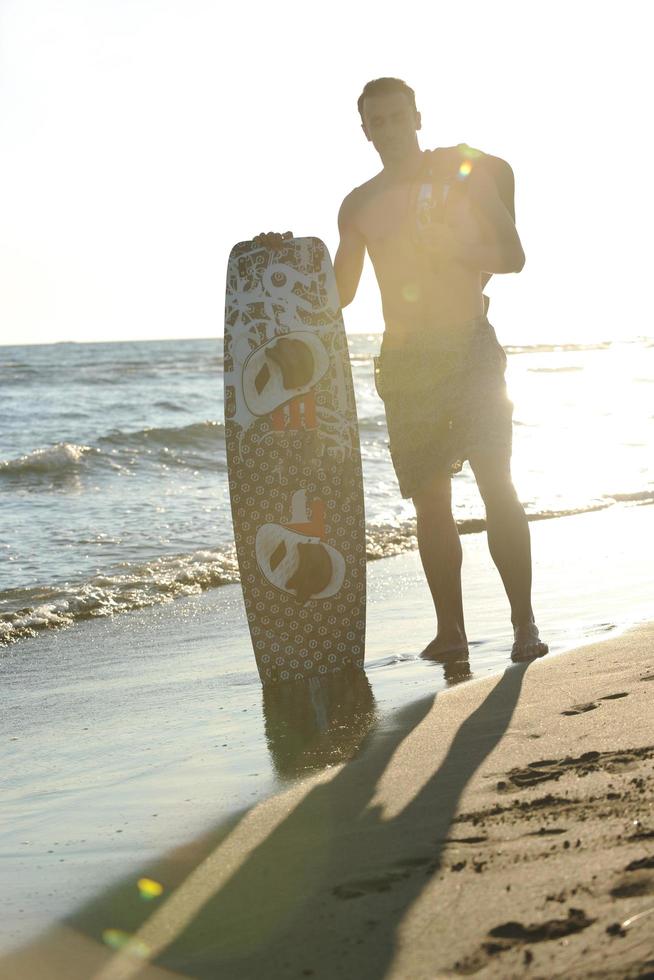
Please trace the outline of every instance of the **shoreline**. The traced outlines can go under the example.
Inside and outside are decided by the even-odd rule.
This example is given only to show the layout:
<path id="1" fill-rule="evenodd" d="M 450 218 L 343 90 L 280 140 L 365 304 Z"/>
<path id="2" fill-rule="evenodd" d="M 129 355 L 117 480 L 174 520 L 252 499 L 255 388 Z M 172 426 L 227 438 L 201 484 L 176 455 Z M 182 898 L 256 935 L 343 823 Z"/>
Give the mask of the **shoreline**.
<path id="1" fill-rule="evenodd" d="M 654 952 L 647 917 L 654 907 L 654 792 L 651 687 L 654 680 L 654 622 L 617 637 L 569 653 L 507 668 L 503 673 L 406 705 L 389 730 L 373 733 L 353 760 L 307 778 L 153 861 L 135 864 L 132 873 L 27 947 L 8 955 L 0 965 L 7 980 L 87 977 L 110 980 L 229 976 L 235 978 L 316 976 L 427 978 L 475 974 L 494 977 L 577 977 L 645 978 L 654 967 Z M 141 899 L 135 882 L 143 877 L 162 885 L 162 894 L 148 903 Z"/>
<path id="2" fill-rule="evenodd" d="M 28 640 L 46 636 L 58 630 L 74 629 L 80 624 L 154 608 L 171 601 L 176 601 L 239 583 L 239 572 L 233 543 L 214 549 L 201 549 L 194 553 L 164 556 L 136 568 L 132 579 L 126 574 L 114 575 L 115 570 L 109 569 L 89 579 L 73 582 L 74 591 L 67 596 L 61 584 L 34 587 L 40 601 L 34 606 L 25 605 L 29 598 L 29 589 L 13 590 L 21 595 L 20 607 L 0 612 L 0 653 Z M 366 527 L 366 564 L 418 551 L 414 516 L 396 524 L 375 524 Z M 615 495 L 579 508 L 554 510 L 525 514 L 529 524 L 610 511 L 614 507 L 618 507 L 618 518 L 625 508 L 645 506 L 654 504 L 654 491 L 641 491 L 636 493 Z M 482 534 L 486 531 L 486 519 L 481 517 L 469 517 L 456 520 L 459 537 Z M 114 576 L 113 591 L 104 591 L 108 576 Z M 81 594 L 89 590 L 90 594 L 83 599 Z M 200 591 L 189 592 L 194 587 Z M 111 608 L 111 615 L 104 615 Z"/>
<path id="3" fill-rule="evenodd" d="M 61 598 L 46 600 L 38 607 L 22 610 L 21 615 L 27 615 L 28 621 L 19 620 L 16 636 L 7 637 L 15 627 L 10 618 L 18 614 L 11 611 L 0 615 L 0 658 L 5 654 L 23 650 L 31 642 L 45 642 L 58 633 L 72 633 L 74 641 L 77 629 L 116 621 L 118 617 L 155 613 L 171 602 L 182 603 L 186 600 L 205 597 L 203 601 L 215 605 L 219 600 L 215 594 L 231 586 L 239 586 L 236 558 L 233 547 L 217 554 L 222 563 L 220 574 L 225 578 L 220 584 L 202 588 L 199 592 L 184 593 L 182 584 L 173 576 L 157 585 L 157 600 L 142 601 L 132 609 L 112 600 L 118 609 L 114 615 L 97 615 L 97 597 L 90 597 L 88 611 L 84 611 L 84 603 L 78 599 L 75 613 L 61 607 Z M 617 494 L 607 503 L 598 502 L 581 509 L 562 510 L 526 515 L 529 525 L 554 522 L 552 534 L 560 541 L 566 541 L 566 535 L 558 525 L 559 518 L 572 519 L 571 539 L 578 538 L 578 520 L 589 516 L 604 515 L 610 525 L 619 522 L 636 525 L 643 514 L 643 522 L 654 528 L 654 509 L 649 513 L 654 492 L 644 491 L 637 494 Z M 387 525 L 367 527 L 367 569 L 379 562 L 404 556 L 415 558 L 418 552 L 415 540 L 415 517 L 396 527 Z M 484 518 L 467 518 L 456 521 L 461 539 L 479 539 L 487 529 Z M 201 582 L 219 573 L 205 560 L 210 551 L 201 551 L 203 560 L 194 574 L 192 566 L 183 573 L 192 579 L 196 573 Z M 167 561 L 173 565 L 193 556 L 168 556 Z M 28 618 L 36 614 L 35 622 L 30 624 Z M 134 580 L 133 588 L 138 590 L 139 580 Z M 538 556 L 534 556 L 536 574 Z M 613 544 L 619 544 L 614 533 Z"/>

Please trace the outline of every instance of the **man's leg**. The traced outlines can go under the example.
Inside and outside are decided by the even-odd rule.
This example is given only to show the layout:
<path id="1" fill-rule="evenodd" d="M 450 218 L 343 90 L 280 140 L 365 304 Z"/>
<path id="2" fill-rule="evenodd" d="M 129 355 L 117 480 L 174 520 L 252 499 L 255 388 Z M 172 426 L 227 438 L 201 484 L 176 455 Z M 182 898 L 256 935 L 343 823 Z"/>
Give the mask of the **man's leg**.
<path id="1" fill-rule="evenodd" d="M 510 604 L 515 637 L 513 655 L 515 659 L 527 659 L 547 653 L 547 645 L 540 641 L 534 618 L 531 602 L 532 568 L 529 526 L 522 506 L 517 496 L 511 477 L 509 455 L 505 453 L 490 454 L 481 453 L 475 455 L 470 461 L 486 510 L 489 550 L 502 579 Z"/>
<path id="2" fill-rule="evenodd" d="M 451 510 L 451 481 L 449 475 L 435 476 L 413 498 L 417 516 L 417 535 L 421 559 L 436 611 L 438 627 L 436 637 L 423 652 L 424 657 L 437 657 L 453 653 L 467 654 L 468 650 L 464 624 L 461 588 L 462 549 L 458 532 Z"/>

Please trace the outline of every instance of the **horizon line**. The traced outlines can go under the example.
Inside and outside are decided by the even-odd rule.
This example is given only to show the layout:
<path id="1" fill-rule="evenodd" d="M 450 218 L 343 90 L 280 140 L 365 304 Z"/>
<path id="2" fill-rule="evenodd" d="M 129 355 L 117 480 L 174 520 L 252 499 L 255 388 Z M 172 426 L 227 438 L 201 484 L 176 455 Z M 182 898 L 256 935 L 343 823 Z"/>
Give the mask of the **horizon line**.
<path id="1" fill-rule="evenodd" d="M 180 337 L 140 338 L 106 340 L 79 340 L 37 341 L 18 343 L 0 341 L 0 348 L 12 347 L 16 348 L 46 346 L 83 346 L 113 344 L 174 343 L 204 341 L 224 341 L 224 334 L 214 336 Z M 654 335 L 641 334 L 623 338 L 585 338 L 578 341 L 567 339 L 555 339 L 551 337 L 522 344 L 507 342 L 501 346 L 508 347 L 526 348 L 537 347 L 588 346 L 609 345 L 617 343 L 629 343 L 654 340 Z M 383 336 L 384 331 L 360 330 L 346 331 L 346 335 L 379 337 Z"/>

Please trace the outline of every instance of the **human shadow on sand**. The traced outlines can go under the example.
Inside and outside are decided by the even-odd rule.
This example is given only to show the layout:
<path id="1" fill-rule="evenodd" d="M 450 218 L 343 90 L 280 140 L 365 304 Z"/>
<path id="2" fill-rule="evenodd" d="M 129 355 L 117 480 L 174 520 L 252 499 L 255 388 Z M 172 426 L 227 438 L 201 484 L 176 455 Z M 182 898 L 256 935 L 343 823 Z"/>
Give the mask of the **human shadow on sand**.
<path id="1" fill-rule="evenodd" d="M 520 695 L 526 663 L 509 667 L 479 706 L 460 725 L 442 762 L 395 815 L 385 816 L 374 796 L 390 760 L 429 712 L 438 712 L 438 701 L 432 696 L 401 709 L 391 725 L 367 735 L 358 754 L 333 776 L 329 770 L 289 791 L 286 806 L 269 800 L 146 867 L 84 907 L 63 925 L 69 939 L 54 956 L 56 929 L 30 947 L 5 962 L 7 977 L 18 977 L 20 969 L 48 960 L 51 978 L 93 976 L 100 980 L 167 977 L 220 978 L 258 980 L 262 977 L 333 977 L 382 978 L 392 963 L 403 918 L 431 878 L 442 869 L 445 841 L 466 785 L 505 735 Z M 77 972 L 72 935 L 92 940 L 95 955 L 84 955 L 84 972 Z M 138 879 L 150 879 L 165 886 L 161 896 L 146 903 L 137 886 Z"/>

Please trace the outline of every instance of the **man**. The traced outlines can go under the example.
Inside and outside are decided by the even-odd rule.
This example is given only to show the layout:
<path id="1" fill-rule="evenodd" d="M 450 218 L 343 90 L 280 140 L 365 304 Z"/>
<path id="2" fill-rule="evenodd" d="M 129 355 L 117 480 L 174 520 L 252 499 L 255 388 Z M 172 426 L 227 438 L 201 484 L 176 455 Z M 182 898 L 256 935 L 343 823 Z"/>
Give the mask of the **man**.
<path id="1" fill-rule="evenodd" d="M 504 382 L 506 358 L 485 315 L 488 302 L 481 291 L 491 275 L 521 271 L 525 258 L 513 219 L 513 173 L 506 162 L 462 146 L 423 152 L 417 138 L 422 124 L 412 88 L 398 78 L 380 78 L 366 84 L 358 102 L 363 132 L 381 158 L 382 171 L 346 196 L 339 213 L 340 241 L 334 264 L 342 307 L 352 302 L 360 280 L 366 251 L 372 260 L 381 294 L 385 324 L 381 354 L 376 366 L 376 385 L 385 405 L 392 459 L 403 497 L 411 497 L 416 508 L 419 551 L 436 610 L 438 633 L 422 654 L 432 659 L 468 656 L 461 594 L 461 544 L 451 509 L 451 478 L 468 458 L 486 507 L 489 548 L 509 598 L 514 635 L 513 660 L 526 660 L 545 654 L 549 648 L 540 640 L 531 605 L 531 555 L 528 523 L 512 483 L 510 470 L 512 409 Z M 264 236 L 270 244 L 281 236 Z"/>

